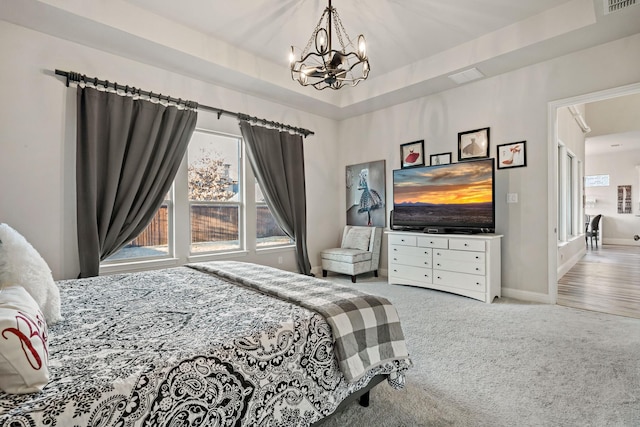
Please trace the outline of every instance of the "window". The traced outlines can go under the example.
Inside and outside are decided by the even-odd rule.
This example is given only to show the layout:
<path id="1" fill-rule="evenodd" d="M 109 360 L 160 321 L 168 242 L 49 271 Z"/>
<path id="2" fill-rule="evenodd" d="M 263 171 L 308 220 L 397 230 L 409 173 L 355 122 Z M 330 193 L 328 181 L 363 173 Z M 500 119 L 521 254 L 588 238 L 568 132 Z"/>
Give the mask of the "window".
<path id="1" fill-rule="evenodd" d="M 105 260 L 106 263 L 129 261 L 144 259 L 163 258 L 172 255 L 171 250 L 173 246 L 170 241 L 171 236 L 169 232 L 171 221 L 172 223 L 173 213 L 170 192 L 164 202 L 147 227 L 135 239 Z"/>
<path id="2" fill-rule="evenodd" d="M 582 171 L 582 163 L 565 145 L 560 142 L 558 146 L 558 242 L 566 242 L 571 238 L 579 235 L 583 232 L 581 214 L 582 210 L 581 201 L 582 199 L 580 195 L 583 191 L 581 184 L 583 172 Z"/>
<path id="3" fill-rule="evenodd" d="M 264 197 L 259 185 L 256 180 L 255 189 L 256 217 L 256 247 L 259 249 L 277 246 L 293 244 L 293 242 L 285 233 L 276 221 L 265 201 Z"/>
<path id="4" fill-rule="evenodd" d="M 192 136 L 183 164 L 175 179 L 172 191 L 167 195 L 167 199 L 150 224 L 138 237 L 103 263 L 106 272 L 127 270 L 127 266 L 117 266 L 134 262 L 175 259 L 187 260 L 191 257 L 215 256 L 224 253 L 289 247 L 294 243 L 280 228 L 266 204 L 262 192 L 250 169 L 244 165 L 242 137 L 197 129 Z M 248 182 L 255 182 L 255 186 L 248 188 L 244 185 Z"/>
<path id="5" fill-rule="evenodd" d="M 592 175 L 588 176 L 585 176 L 585 187 L 594 187 L 609 186 L 609 175 Z"/>
<path id="6" fill-rule="evenodd" d="M 188 148 L 188 190 L 191 240 L 190 253 L 194 254 L 223 251 L 242 249 L 242 227 L 241 223 L 242 213 L 240 177 L 241 171 L 241 139 L 209 132 L 195 131 Z"/>

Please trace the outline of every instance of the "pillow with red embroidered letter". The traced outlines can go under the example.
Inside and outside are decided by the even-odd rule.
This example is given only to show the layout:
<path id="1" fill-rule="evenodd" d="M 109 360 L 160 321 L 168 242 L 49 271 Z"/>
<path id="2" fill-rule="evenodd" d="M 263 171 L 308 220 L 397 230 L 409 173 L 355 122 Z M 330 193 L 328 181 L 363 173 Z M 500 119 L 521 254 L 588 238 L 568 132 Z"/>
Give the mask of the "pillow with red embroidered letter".
<path id="1" fill-rule="evenodd" d="M 0 290 L 0 388 L 7 393 L 30 393 L 40 391 L 49 381 L 48 363 L 48 334 L 46 321 L 38 305 L 28 292 L 22 286 L 8 286 Z"/>

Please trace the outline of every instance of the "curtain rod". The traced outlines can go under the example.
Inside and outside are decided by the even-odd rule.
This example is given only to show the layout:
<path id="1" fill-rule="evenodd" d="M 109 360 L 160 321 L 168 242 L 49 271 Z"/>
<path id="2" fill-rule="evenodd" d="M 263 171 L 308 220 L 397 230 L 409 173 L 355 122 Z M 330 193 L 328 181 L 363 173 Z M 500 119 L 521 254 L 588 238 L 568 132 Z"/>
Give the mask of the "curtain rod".
<path id="1" fill-rule="evenodd" d="M 81 82 L 91 84 L 96 87 L 100 85 L 106 88 L 112 88 L 116 90 L 123 90 L 127 93 L 155 98 L 180 105 L 190 108 L 199 109 L 216 113 L 219 120 L 222 114 L 232 116 L 242 120 L 258 123 L 280 129 L 294 132 L 303 135 L 305 138 L 310 135 L 314 135 L 313 131 L 284 124 L 252 116 L 242 113 L 237 113 L 201 104 L 191 101 L 173 98 L 167 95 L 158 94 L 133 87 L 120 85 L 116 82 L 110 82 L 107 80 L 101 80 L 96 77 L 87 77 L 86 75 L 71 71 L 68 72 L 56 69 L 54 74 L 66 77 L 66 85 L 68 88 L 71 81 L 77 83 Z"/>

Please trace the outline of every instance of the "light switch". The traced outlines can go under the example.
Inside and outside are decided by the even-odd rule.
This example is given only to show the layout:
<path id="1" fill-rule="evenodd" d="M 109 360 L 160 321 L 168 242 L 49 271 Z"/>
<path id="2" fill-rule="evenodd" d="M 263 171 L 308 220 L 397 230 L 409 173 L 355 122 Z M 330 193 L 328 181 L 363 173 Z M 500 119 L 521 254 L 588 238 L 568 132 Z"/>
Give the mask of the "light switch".
<path id="1" fill-rule="evenodd" d="M 518 203 L 518 193 L 507 193 L 507 203 Z"/>

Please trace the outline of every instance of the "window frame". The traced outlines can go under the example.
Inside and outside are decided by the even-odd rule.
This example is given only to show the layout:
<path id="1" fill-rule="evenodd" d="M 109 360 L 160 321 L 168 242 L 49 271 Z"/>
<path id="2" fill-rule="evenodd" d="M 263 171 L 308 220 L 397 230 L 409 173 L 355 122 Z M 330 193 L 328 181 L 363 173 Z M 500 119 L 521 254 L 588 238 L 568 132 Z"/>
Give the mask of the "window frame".
<path id="1" fill-rule="evenodd" d="M 184 156 L 171 188 L 171 200 L 168 200 L 168 240 L 169 250 L 166 256 L 130 258 L 101 262 L 100 267 L 100 274 L 107 274 L 148 270 L 154 268 L 163 268 L 182 265 L 191 262 L 200 262 L 221 259 L 227 259 L 248 256 L 253 253 L 257 255 L 278 252 L 290 252 L 295 251 L 295 241 L 291 240 L 290 243 L 258 247 L 257 226 L 257 206 L 267 202 L 256 202 L 255 185 L 246 185 L 257 182 L 245 155 L 246 143 L 241 135 L 223 132 L 198 126 L 194 131 L 225 137 L 235 138 L 239 139 L 239 166 L 238 201 L 228 202 L 211 202 L 217 204 L 231 204 L 240 206 L 239 217 L 239 249 L 201 252 L 191 252 L 190 202 L 188 192 L 188 151 Z"/>

